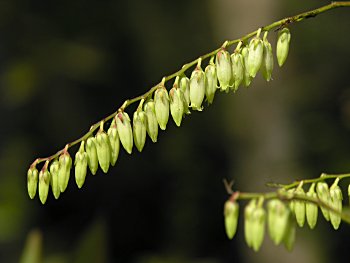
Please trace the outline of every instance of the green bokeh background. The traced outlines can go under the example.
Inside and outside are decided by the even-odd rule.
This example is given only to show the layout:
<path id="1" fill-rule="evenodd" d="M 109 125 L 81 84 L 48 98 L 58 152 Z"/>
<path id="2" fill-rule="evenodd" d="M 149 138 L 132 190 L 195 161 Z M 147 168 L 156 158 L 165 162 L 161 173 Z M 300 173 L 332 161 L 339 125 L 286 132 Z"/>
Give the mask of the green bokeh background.
<path id="1" fill-rule="evenodd" d="M 259 75 L 248 89 L 242 88 L 235 94 L 217 94 L 213 105 L 184 119 L 180 129 L 170 121 L 166 132 L 160 132 L 157 144 L 148 140 L 142 154 L 135 150 L 131 156 L 122 151 L 116 165 L 106 175 L 100 171 L 94 176 L 89 174 L 83 188 L 78 190 L 72 176 L 67 191 L 56 201 L 51 194 L 46 205 L 41 205 L 38 198 L 30 201 L 26 187 L 26 172 L 33 159 L 50 155 L 85 133 L 92 124 L 116 110 L 127 99 L 141 94 L 189 61 L 220 46 L 227 39 L 234 39 L 281 18 L 318 7 L 329 1 L 282 1 L 270 0 L 230 1 L 226 0 L 132 1 L 37 1 L 3 0 L 0 4 L 0 112 L 1 120 L 0 139 L 0 262 L 51 263 L 79 262 L 196 263 L 242 262 L 338 262 L 347 254 L 350 241 L 350 227 L 343 223 L 337 232 L 320 216 L 316 230 L 310 231 L 307 226 L 297 230 L 297 242 L 291 254 L 282 247 L 275 247 L 267 237 L 260 251 L 256 254 L 244 244 L 243 221 L 240 217 L 238 232 L 234 240 L 228 241 L 224 232 L 222 209 L 227 196 L 222 182 L 223 178 L 235 180 L 234 188 L 244 191 L 267 191 L 266 182 L 286 183 L 296 179 L 316 177 L 322 172 L 339 173 L 350 171 L 350 48 L 350 9 L 339 9 L 291 26 L 292 38 L 289 58 L 283 68 L 274 68 L 273 81 L 266 83 Z M 268 36 L 274 48 L 276 36 L 273 32 Z M 345 194 L 348 181 L 341 183 Z M 128 111 L 130 116 L 135 108 L 131 106 Z M 77 148 L 70 151 L 73 157 Z"/>

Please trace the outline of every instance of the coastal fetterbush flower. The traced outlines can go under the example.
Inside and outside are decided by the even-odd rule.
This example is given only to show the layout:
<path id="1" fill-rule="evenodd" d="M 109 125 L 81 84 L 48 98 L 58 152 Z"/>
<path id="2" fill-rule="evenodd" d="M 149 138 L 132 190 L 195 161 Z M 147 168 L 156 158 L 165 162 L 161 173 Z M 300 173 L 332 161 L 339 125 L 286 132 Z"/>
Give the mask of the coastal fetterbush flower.
<path id="1" fill-rule="evenodd" d="M 133 133 L 134 141 L 135 145 L 139 152 L 141 152 L 145 144 L 146 138 L 146 113 L 141 109 L 143 108 L 139 108 L 134 112 L 133 119 Z"/>
<path id="2" fill-rule="evenodd" d="M 220 90 L 228 92 L 230 86 L 232 82 L 232 74 L 231 61 L 230 54 L 223 48 L 221 48 L 219 52 L 216 54 L 216 58 L 215 62 L 216 66 L 217 76 L 220 86 Z"/>
<path id="3" fill-rule="evenodd" d="M 241 53 L 243 58 L 244 66 L 243 85 L 244 84 L 247 88 L 250 84 L 252 79 L 246 66 L 247 64 L 248 59 L 249 51 L 248 47 L 244 46 L 242 49 Z"/>
<path id="4" fill-rule="evenodd" d="M 98 161 L 96 145 L 96 141 L 95 137 L 89 137 L 86 142 L 86 151 L 88 158 L 88 165 L 92 174 L 95 175 L 98 168 Z"/>
<path id="5" fill-rule="evenodd" d="M 278 199 L 272 199 L 267 203 L 268 219 L 268 228 L 270 237 L 275 244 L 276 245 L 280 244 L 282 242 L 286 232 L 289 218 L 290 214 L 290 210 L 288 208 L 283 202 Z"/>
<path id="6" fill-rule="evenodd" d="M 283 243 L 285 247 L 288 251 L 292 251 L 294 246 L 296 233 L 296 226 L 294 218 L 290 212 L 290 215 L 288 221 L 288 222 L 283 240 Z"/>
<path id="7" fill-rule="evenodd" d="M 328 184 L 325 182 L 318 182 L 316 186 L 316 192 L 318 197 L 322 202 L 326 204 L 330 204 L 330 194 Z M 329 214 L 329 210 L 326 207 L 322 206 L 320 206 L 322 213 L 324 217 L 328 222 L 330 218 Z"/>
<path id="8" fill-rule="evenodd" d="M 68 151 L 65 150 L 60 156 L 59 159 L 59 166 L 58 177 L 59 187 L 61 192 L 64 192 L 67 187 L 69 181 L 70 175 L 70 171 L 72 164 L 72 160 L 68 152 Z"/>
<path id="9" fill-rule="evenodd" d="M 236 233 L 238 220 L 239 212 L 239 207 L 238 203 L 234 201 L 228 200 L 227 202 L 226 200 L 224 207 L 224 211 L 225 227 L 226 233 L 229 239 L 232 239 Z"/>
<path id="10" fill-rule="evenodd" d="M 38 176 L 39 172 L 38 171 L 34 165 L 31 165 L 27 172 L 27 184 L 28 194 L 31 199 L 32 199 L 35 197 L 37 189 L 38 181 Z"/>
<path id="11" fill-rule="evenodd" d="M 113 119 L 107 132 L 109 139 L 111 149 L 111 165 L 114 166 L 118 158 L 120 149 L 120 142 L 116 124 L 115 119 Z"/>
<path id="12" fill-rule="evenodd" d="M 104 173 L 107 173 L 111 162 L 110 142 L 107 134 L 101 127 L 99 131 L 97 133 L 95 137 L 96 146 L 98 161 L 101 168 Z"/>
<path id="13" fill-rule="evenodd" d="M 88 157 L 87 153 L 85 151 L 85 141 L 82 141 L 79 149 L 75 156 L 75 180 L 78 187 L 79 188 L 81 188 L 85 181 L 86 175 L 87 173 Z"/>
<path id="14" fill-rule="evenodd" d="M 190 93 L 189 78 L 184 75 L 180 78 L 179 85 L 180 90 L 182 91 L 186 102 L 185 105 L 185 112 L 186 114 L 190 114 L 189 108 L 190 104 Z"/>
<path id="15" fill-rule="evenodd" d="M 262 74 L 265 79 L 265 80 L 270 81 L 272 77 L 273 65 L 274 67 L 273 54 L 271 44 L 268 42 L 267 37 L 267 32 L 268 34 L 267 30 L 264 35 L 263 42 L 263 50 L 264 50 L 263 54 L 263 58 L 262 62 L 261 69 Z"/>
<path id="16" fill-rule="evenodd" d="M 233 91 L 237 91 L 237 90 L 239 86 L 242 82 L 244 78 L 245 71 L 244 66 L 244 60 L 242 54 L 241 55 L 240 51 L 236 50 L 231 56 L 232 68 L 233 82 L 233 86 L 232 84 Z"/>
<path id="17" fill-rule="evenodd" d="M 266 213 L 263 207 L 259 207 L 259 205 L 252 213 L 250 218 L 251 222 L 252 232 L 253 234 L 251 244 L 254 251 L 258 251 L 260 248 L 262 244 L 264 238 L 265 230 Z"/>
<path id="18" fill-rule="evenodd" d="M 291 34 L 288 28 L 284 27 L 286 28 L 284 28 L 278 32 L 278 36 L 276 50 L 276 54 L 278 63 L 280 67 L 284 64 L 287 58 L 289 51 L 289 47 L 291 38 Z"/>
<path id="19" fill-rule="evenodd" d="M 53 193 L 55 199 L 58 199 L 60 195 L 61 191 L 60 190 L 58 179 L 59 175 L 58 176 L 59 170 L 59 162 L 56 158 L 50 165 L 50 177 L 52 193 Z"/>
<path id="20" fill-rule="evenodd" d="M 45 203 L 47 199 L 50 183 L 50 173 L 48 170 L 48 162 L 47 160 L 45 164 L 39 173 L 39 198 L 42 204 L 46 204 Z"/>
<path id="21" fill-rule="evenodd" d="M 298 222 L 299 227 L 303 227 L 305 220 L 305 202 L 301 200 L 295 200 L 294 207 L 294 211 L 296 218 L 297 224 Z M 300 195 L 298 196 L 303 196 L 306 194 L 301 186 L 295 190 L 295 194 Z"/>
<path id="22" fill-rule="evenodd" d="M 249 247 L 252 247 L 254 237 L 255 233 L 253 231 L 253 219 L 252 221 L 253 214 L 257 206 L 256 201 L 256 199 L 251 199 L 244 209 L 244 233 L 246 242 Z"/>
<path id="23" fill-rule="evenodd" d="M 249 49 L 246 65 L 245 63 L 245 65 L 250 77 L 254 78 L 259 70 L 263 61 L 263 50 L 264 52 L 263 42 L 259 37 L 255 37 L 251 39 L 248 49 Z"/>
<path id="24" fill-rule="evenodd" d="M 158 132 L 158 123 L 155 112 L 155 105 L 153 100 L 152 99 L 148 99 L 144 105 L 144 110 L 146 114 L 146 120 L 147 118 L 146 125 L 146 130 L 153 143 L 157 142 Z"/>
<path id="25" fill-rule="evenodd" d="M 182 119 L 185 112 L 185 106 L 187 102 L 185 100 L 182 90 L 178 88 L 176 81 L 176 79 L 173 88 L 169 91 L 170 105 L 170 111 L 173 119 L 175 123 L 178 127 L 181 125 Z"/>
<path id="26" fill-rule="evenodd" d="M 212 62 L 211 62 L 206 66 L 205 71 L 205 93 L 207 100 L 209 104 L 212 104 L 217 88 L 217 76 L 215 64 Z"/>
<path id="27" fill-rule="evenodd" d="M 311 229 L 312 229 L 316 226 L 318 215 L 318 207 L 315 203 L 309 202 L 307 202 L 306 205 L 306 216 L 307 222 L 310 228 Z M 315 183 L 312 183 L 307 193 L 305 194 L 309 197 L 313 198 L 317 198 L 317 195 L 315 191 Z"/>
<path id="28" fill-rule="evenodd" d="M 201 106 L 204 99 L 205 93 L 205 74 L 202 69 L 200 65 L 197 65 L 197 66 L 193 71 L 191 75 L 190 82 L 190 107 L 195 110 L 200 111 L 202 111 L 202 106 Z"/>
<path id="29" fill-rule="evenodd" d="M 169 97 L 168 93 L 166 89 L 163 85 L 160 85 L 154 94 L 155 112 L 156 116 L 160 129 L 165 130 L 168 122 L 169 116 Z"/>
<path id="30" fill-rule="evenodd" d="M 337 178 L 331 186 L 329 192 L 330 190 L 330 206 L 336 211 L 329 211 L 330 218 L 331 224 L 332 224 L 334 229 L 338 229 L 341 222 L 342 205 L 342 201 L 343 197 L 342 196 L 342 192 L 339 186 L 338 185 L 339 178 Z"/>
<path id="31" fill-rule="evenodd" d="M 132 130 L 129 116 L 126 112 L 122 111 L 119 111 L 115 118 L 120 141 L 123 147 L 126 151 L 126 152 L 130 154 L 132 153 L 133 143 L 133 134 Z"/>

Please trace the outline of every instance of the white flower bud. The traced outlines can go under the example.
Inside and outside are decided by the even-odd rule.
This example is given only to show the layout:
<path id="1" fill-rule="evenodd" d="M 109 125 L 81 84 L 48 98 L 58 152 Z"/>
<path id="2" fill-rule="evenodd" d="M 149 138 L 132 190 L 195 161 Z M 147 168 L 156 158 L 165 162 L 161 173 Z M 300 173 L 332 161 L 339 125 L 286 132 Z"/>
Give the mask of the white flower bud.
<path id="1" fill-rule="evenodd" d="M 100 165 L 103 172 L 106 173 L 108 172 L 111 161 L 111 157 L 110 144 L 108 136 L 104 131 L 100 129 L 95 136 L 96 140 L 95 139 L 97 154 L 99 165 Z"/>
<path id="2" fill-rule="evenodd" d="M 58 177 L 59 187 L 61 192 L 64 192 L 67 187 L 69 181 L 70 175 L 70 171 L 72 164 L 72 160 L 68 152 L 66 151 L 60 155 L 59 160 L 59 166 Z"/>
<path id="3" fill-rule="evenodd" d="M 232 71 L 230 54 L 224 49 L 222 49 L 216 54 L 216 58 L 215 65 L 216 63 L 217 76 L 220 86 L 221 91 L 225 91 L 228 92 L 232 82 Z"/>
<path id="4" fill-rule="evenodd" d="M 272 80 L 271 79 L 274 63 L 273 58 L 273 54 L 271 44 L 268 42 L 267 37 L 267 32 L 265 32 L 263 44 L 264 48 L 262 66 L 261 64 L 261 69 L 263 77 L 268 81 Z"/>
<path id="5" fill-rule="evenodd" d="M 116 115 L 115 119 L 119 136 L 120 141 L 123 146 L 124 149 L 130 154 L 132 153 L 133 141 L 133 134 L 131 126 L 130 119 L 127 113 L 125 112 L 120 112 Z"/>
<path id="6" fill-rule="evenodd" d="M 191 75 L 190 82 L 190 100 L 191 102 L 190 107 L 195 110 L 200 111 L 202 111 L 202 106 L 201 106 L 204 99 L 205 93 L 205 74 L 200 66 L 197 66 L 194 70 Z"/>
<path id="7" fill-rule="evenodd" d="M 263 43 L 261 39 L 257 37 L 255 37 L 250 41 L 249 45 L 249 49 L 247 61 L 246 66 L 248 73 L 249 71 L 249 75 L 253 78 L 255 77 L 261 66 L 263 59 L 263 52 L 264 48 L 263 47 Z"/>
<path id="8" fill-rule="evenodd" d="M 50 182 L 50 174 L 47 168 L 48 164 L 48 160 L 43 167 L 39 174 L 39 197 L 42 204 L 45 204 L 48 194 Z"/>
<path id="9" fill-rule="evenodd" d="M 244 48 L 243 46 L 241 53 L 243 58 L 244 66 L 244 72 L 243 83 L 247 88 L 250 84 L 252 79 L 250 75 L 246 65 L 247 65 L 248 58 L 249 52 L 248 48 L 245 46 Z"/>
<path id="10" fill-rule="evenodd" d="M 117 127 L 115 121 L 115 119 L 114 118 L 107 132 L 109 138 L 111 149 L 111 165 L 114 166 L 118 158 L 119 154 L 120 146 L 120 142 Z"/>
<path id="11" fill-rule="evenodd" d="M 88 157 L 88 165 L 92 174 L 95 175 L 98 168 L 98 160 L 96 146 L 96 141 L 95 137 L 89 137 L 86 142 L 86 150 Z"/>
<path id="12" fill-rule="evenodd" d="M 224 207 L 224 211 L 225 227 L 226 233 L 229 239 L 232 239 L 236 233 L 238 220 L 239 212 L 239 206 L 237 202 L 235 202 L 228 200 L 227 202 L 226 200 Z"/>
<path id="13" fill-rule="evenodd" d="M 233 91 L 237 91 L 237 90 L 239 86 L 242 82 L 244 78 L 245 71 L 244 66 L 244 60 L 242 54 L 241 54 L 237 51 L 238 52 L 235 51 L 231 56 L 232 65 L 233 83 Z"/>
<path id="14" fill-rule="evenodd" d="M 153 100 L 151 99 L 149 99 L 144 105 L 144 110 L 146 114 L 146 129 L 149 136 L 154 143 L 157 142 L 158 130 L 158 123 L 155 112 L 155 105 Z"/>
<path id="15" fill-rule="evenodd" d="M 307 202 L 306 205 L 306 216 L 307 222 L 310 228 L 311 229 L 312 229 L 316 226 L 318 214 L 318 206 L 315 204 L 311 202 Z M 317 195 L 315 191 L 315 183 L 312 183 L 307 193 L 306 194 L 308 197 L 317 198 Z"/>
<path id="16" fill-rule="evenodd" d="M 146 138 L 146 114 L 142 109 L 138 109 L 134 112 L 133 119 L 133 131 L 134 141 L 135 145 L 139 152 L 141 152 L 145 144 Z"/>
<path id="17" fill-rule="evenodd" d="M 32 200 L 34 198 L 37 190 L 38 180 L 38 175 L 39 173 L 35 166 L 31 166 L 28 170 L 27 175 L 27 187 L 29 196 Z"/>
<path id="18" fill-rule="evenodd" d="M 163 86 L 159 86 L 159 87 L 155 92 L 154 96 L 155 110 L 156 117 L 159 125 L 160 129 L 165 130 L 168 122 L 169 116 L 169 98 L 168 93 L 165 87 Z"/>
<path id="19" fill-rule="evenodd" d="M 206 75 L 205 82 L 205 92 L 207 100 L 209 104 L 212 104 L 215 94 L 216 91 L 218 87 L 217 86 L 217 77 L 216 68 L 214 63 L 209 63 L 205 69 L 205 77 Z"/>
<path id="20" fill-rule="evenodd" d="M 278 37 L 276 49 L 277 60 L 280 67 L 285 63 L 287 57 L 289 52 L 289 48 L 291 37 L 291 36 L 290 32 L 288 28 L 284 28 L 278 32 Z"/>
<path id="21" fill-rule="evenodd" d="M 56 200 L 57 199 L 58 199 L 60 195 L 61 191 L 60 190 L 58 179 L 59 177 L 58 172 L 59 174 L 59 162 L 58 160 L 54 160 L 51 164 L 50 166 L 51 184 L 52 192 Z"/>
<path id="22" fill-rule="evenodd" d="M 170 90 L 169 94 L 170 100 L 170 111 L 174 121 L 177 126 L 180 126 L 181 124 L 184 113 L 184 107 L 186 103 L 185 100 L 184 96 L 182 92 L 179 88 L 175 87 L 174 87 Z"/>
<path id="23" fill-rule="evenodd" d="M 78 188 L 81 188 L 85 181 L 87 171 L 88 159 L 87 153 L 85 151 L 85 143 L 86 142 L 82 141 L 78 152 L 76 153 L 75 158 L 75 178 Z"/>

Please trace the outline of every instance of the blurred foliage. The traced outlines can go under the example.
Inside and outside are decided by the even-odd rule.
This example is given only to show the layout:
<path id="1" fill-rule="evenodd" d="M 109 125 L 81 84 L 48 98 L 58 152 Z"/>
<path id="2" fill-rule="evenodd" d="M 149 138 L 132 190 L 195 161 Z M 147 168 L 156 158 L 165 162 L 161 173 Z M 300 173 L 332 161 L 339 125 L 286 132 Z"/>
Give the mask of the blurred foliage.
<path id="1" fill-rule="evenodd" d="M 78 190 L 73 179 L 59 201 L 50 196 L 44 207 L 37 200 L 29 200 L 26 190 L 26 171 L 31 162 L 37 157 L 50 155 L 87 131 L 91 124 L 117 109 L 125 99 L 141 94 L 163 77 L 179 69 L 181 65 L 217 47 L 227 38 L 234 39 L 266 23 L 316 7 L 329 1 L 309 1 L 299 2 L 263 0 L 239 1 L 160 1 L 61 1 L 57 2 L 5 0 L 0 2 L 0 111 L 2 123 L 0 131 L 0 262 L 40 262 L 40 253 L 44 263 L 83 262 L 139 262 L 144 263 L 171 262 L 264 262 L 283 258 L 283 262 L 332 262 L 340 261 L 346 251 L 343 246 L 349 242 L 349 226 L 343 225 L 337 233 L 321 223 L 311 234 L 306 230 L 297 232 L 297 246 L 291 254 L 266 242 L 258 255 L 245 248 L 242 229 L 238 229 L 238 237 L 231 242 L 226 239 L 223 225 L 222 208 L 226 195 L 222 182 L 223 178 L 235 179 L 235 188 L 248 191 L 265 190 L 264 183 L 270 181 L 283 182 L 301 178 L 318 176 L 322 172 L 349 172 L 350 87 L 348 82 L 349 58 L 349 10 L 335 10 L 291 27 L 292 33 L 291 49 L 286 65 L 281 69 L 275 68 L 273 75 L 274 81 L 264 84 L 259 76 L 249 90 L 240 90 L 235 94 L 218 94 L 211 107 L 187 117 L 179 129 L 170 123 L 166 132 L 160 134 L 158 143 L 152 144 L 149 139 L 141 155 L 135 151 L 131 156 L 122 153 L 115 167 L 106 175 L 99 171 L 96 176 L 89 175 L 82 190 Z"/>

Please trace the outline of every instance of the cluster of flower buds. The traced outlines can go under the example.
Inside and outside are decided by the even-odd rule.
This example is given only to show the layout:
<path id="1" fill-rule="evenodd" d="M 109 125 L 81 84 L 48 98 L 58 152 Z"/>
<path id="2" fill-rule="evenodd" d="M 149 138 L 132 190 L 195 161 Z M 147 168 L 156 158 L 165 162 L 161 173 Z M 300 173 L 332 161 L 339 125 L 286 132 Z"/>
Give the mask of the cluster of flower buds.
<path id="1" fill-rule="evenodd" d="M 295 230 L 296 226 L 294 217 L 292 215 L 291 210 L 288 204 L 276 198 L 268 200 L 265 210 L 264 203 L 264 197 L 250 199 L 244 210 L 244 234 L 247 245 L 255 251 L 259 250 L 264 239 L 265 233 L 265 225 L 268 224 L 268 233 L 272 241 L 277 245 L 283 243 L 288 250 L 292 250 L 295 239 Z M 228 238 L 232 239 L 236 232 L 238 219 L 239 209 L 237 201 L 227 200 L 224 206 L 225 227 Z"/>
<path id="2" fill-rule="evenodd" d="M 264 206 L 264 196 L 262 195 L 258 198 L 252 198 L 246 206 L 244 210 L 244 232 L 247 245 L 257 252 L 262 244 L 265 232 L 265 223 L 267 222 L 269 236 L 275 245 L 283 244 L 288 250 L 292 250 L 295 240 L 296 226 L 303 227 L 306 221 L 310 229 L 314 229 L 317 223 L 318 211 L 318 207 L 320 207 L 325 219 L 331 222 L 334 229 L 338 229 L 342 219 L 342 193 L 341 189 L 338 185 L 340 179 L 338 176 L 330 187 L 325 181 L 312 182 L 306 194 L 303 188 L 303 181 L 295 188 L 291 188 L 287 190 L 283 188 L 279 190 L 276 197 L 269 199 L 266 203 L 266 209 Z M 229 200 L 225 201 L 224 210 L 225 227 L 228 238 L 232 239 L 236 233 L 239 213 L 239 205 L 236 198 L 240 193 L 234 193 Z M 350 197 L 350 184 L 347 191 Z"/>
<path id="3" fill-rule="evenodd" d="M 226 48 L 227 43 L 226 41 L 216 55 L 216 62 L 215 60 L 218 83 L 221 91 L 229 92 L 231 90 L 236 91 L 241 84 L 247 87 L 251 84 L 252 79 L 256 77 L 257 73 L 261 71 L 263 77 L 269 82 L 272 78 L 272 73 L 274 64 L 272 47 L 267 38 L 268 32 L 264 33 L 263 39 L 260 39 L 261 29 L 259 29 L 255 37 L 253 37 L 247 45 L 243 46 L 243 42 L 239 42 L 234 52 L 230 55 Z M 278 35 L 276 50 L 276 54 L 279 66 L 282 66 L 285 62 L 288 55 L 291 36 L 288 28 L 283 28 Z"/>
<path id="4" fill-rule="evenodd" d="M 226 49 L 227 41 L 210 60 L 203 71 L 202 66 L 202 58 L 198 59 L 189 79 L 183 72 L 175 77 L 172 89 L 168 92 L 165 86 L 165 78 L 146 98 L 142 98 L 137 109 L 133 114 L 132 123 L 123 106 L 113 118 L 107 131 L 104 130 L 104 121 L 100 121 L 100 128 L 94 136 L 93 132 L 83 137 L 79 149 L 75 155 L 74 166 L 76 185 L 80 188 L 84 185 L 88 167 L 94 176 L 100 166 L 104 173 L 108 172 L 110 165 L 114 166 L 118 158 L 121 144 L 127 153 L 131 155 L 134 144 L 140 153 L 144 148 L 147 133 L 153 142 L 157 141 L 158 129 L 165 130 L 167 126 L 170 114 L 177 126 L 181 125 L 183 117 L 190 113 L 190 109 L 197 111 L 202 111 L 205 98 L 209 105 L 213 102 L 217 89 L 227 92 L 231 90 L 236 91 L 241 83 L 247 87 L 260 70 L 266 80 L 270 81 L 273 68 L 273 58 L 271 46 L 267 39 L 267 31 L 260 40 L 261 29 L 259 29 L 256 36 L 251 39 L 249 44 L 242 47 L 243 43 L 239 43 L 231 56 Z M 28 195 L 33 199 L 38 188 L 39 196 L 42 203 L 46 202 L 50 184 L 56 200 L 67 187 L 73 162 L 68 150 L 71 145 L 67 145 L 65 149 L 61 151 L 60 155 L 35 161 L 28 170 L 27 178 L 28 182 Z M 290 38 L 290 34 L 287 28 L 283 28 L 279 34 L 277 45 L 277 57 L 280 67 L 284 62 L 288 54 Z M 46 161 L 39 173 L 36 167 L 39 161 Z M 252 247 L 258 248 L 257 242 Z"/>

